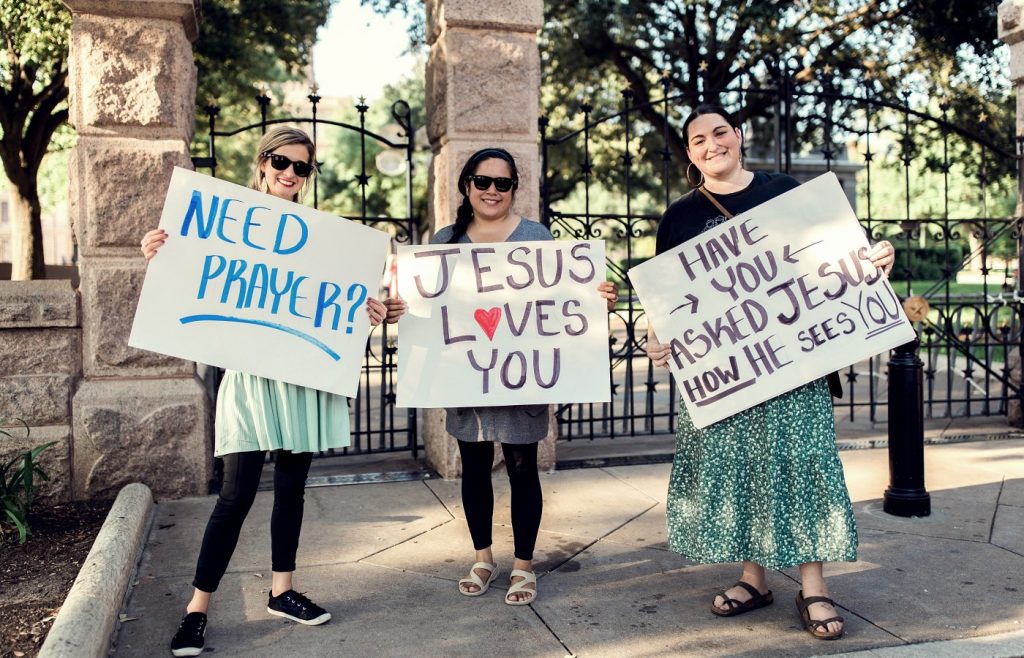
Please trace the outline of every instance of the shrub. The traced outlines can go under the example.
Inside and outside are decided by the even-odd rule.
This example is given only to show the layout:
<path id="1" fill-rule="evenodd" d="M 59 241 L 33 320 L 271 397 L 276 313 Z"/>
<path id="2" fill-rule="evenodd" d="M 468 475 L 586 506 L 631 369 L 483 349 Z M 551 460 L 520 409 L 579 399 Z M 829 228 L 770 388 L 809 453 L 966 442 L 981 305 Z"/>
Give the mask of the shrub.
<path id="1" fill-rule="evenodd" d="M 6 463 L 0 464 L 0 505 L 4 513 L 0 521 L 7 520 L 13 523 L 19 533 L 19 543 L 24 543 L 31 532 L 28 519 L 28 515 L 35 498 L 35 477 L 47 482 L 49 478 L 36 461 L 41 453 L 57 442 L 48 442 L 20 453 Z M 13 438 L 10 432 L 0 429 L 0 438 Z M 27 439 L 31 431 L 25 423 L 25 436 Z"/>

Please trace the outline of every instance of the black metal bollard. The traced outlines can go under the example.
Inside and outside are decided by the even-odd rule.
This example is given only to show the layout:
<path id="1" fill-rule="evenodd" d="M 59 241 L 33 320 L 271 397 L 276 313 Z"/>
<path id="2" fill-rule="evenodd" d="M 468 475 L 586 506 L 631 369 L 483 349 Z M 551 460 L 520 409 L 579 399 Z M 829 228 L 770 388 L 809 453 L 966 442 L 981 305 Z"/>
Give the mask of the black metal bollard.
<path id="1" fill-rule="evenodd" d="M 888 394 L 888 444 L 890 483 L 883 496 L 883 510 L 887 513 L 904 517 L 916 516 L 921 517 L 930 515 L 930 496 L 925 488 L 924 475 L 923 383 L 922 372 L 923 364 L 917 354 L 919 339 L 897 347 L 888 364 L 889 389 Z"/>

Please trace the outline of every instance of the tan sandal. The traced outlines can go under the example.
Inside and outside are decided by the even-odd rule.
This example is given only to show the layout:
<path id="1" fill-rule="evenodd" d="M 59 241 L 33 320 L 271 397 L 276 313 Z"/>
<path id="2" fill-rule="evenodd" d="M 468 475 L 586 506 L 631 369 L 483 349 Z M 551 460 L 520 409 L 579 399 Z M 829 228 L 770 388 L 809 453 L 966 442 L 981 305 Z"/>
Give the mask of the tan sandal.
<path id="1" fill-rule="evenodd" d="M 844 623 L 843 617 L 837 615 L 823 620 L 815 620 L 810 617 L 809 606 L 815 603 L 824 603 L 836 607 L 834 601 L 827 597 L 819 596 L 803 597 L 802 590 L 797 593 L 796 604 L 805 629 L 817 639 L 826 640 L 837 640 L 844 634 L 845 626 L 835 633 L 827 631 L 827 624 L 835 622 Z"/>
<path id="2" fill-rule="evenodd" d="M 469 577 L 458 580 L 458 588 L 460 593 L 464 595 L 473 597 L 482 595 L 488 590 L 491 583 L 497 578 L 498 572 L 498 567 L 497 563 L 477 562 L 472 565 Z M 476 572 L 477 569 L 486 570 L 490 573 L 485 582 Z M 478 589 L 475 591 L 467 591 L 463 589 L 462 585 L 475 585 Z"/>
<path id="3" fill-rule="evenodd" d="M 505 603 L 509 605 L 519 606 L 531 604 L 536 598 L 537 594 L 536 586 L 537 580 L 535 572 L 517 569 L 513 569 L 510 574 L 510 578 L 519 577 L 523 579 L 511 584 L 505 596 Z M 509 597 L 515 594 L 526 594 L 528 598 L 515 600 Z M 528 584 L 533 584 L 535 589 L 525 589 Z"/>

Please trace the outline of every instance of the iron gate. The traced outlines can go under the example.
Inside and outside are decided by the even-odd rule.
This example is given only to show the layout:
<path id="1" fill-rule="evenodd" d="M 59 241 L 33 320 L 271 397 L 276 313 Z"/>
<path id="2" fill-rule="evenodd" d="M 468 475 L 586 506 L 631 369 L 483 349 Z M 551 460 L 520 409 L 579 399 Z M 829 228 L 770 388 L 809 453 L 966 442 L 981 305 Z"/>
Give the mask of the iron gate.
<path id="1" fill-rule="evenodd" d="M 340 131 L 357 139 L 356 171 L 341 182 L 349 208 L 330 208 L 333 214 L 390 232 L 393 244 L 416 244 L 418 235 L 418 222 L 415 216 L 413 199 L 414 143 L 415 128 L 413 113 L 408 103 L 401 100 L 392 103 L 390 114 L 397 127 L 393 134 L 385 135 L 367 128 L 367 112 L 370 108 L 362 98 L 356 103 L 357 122 L 351 123 L 324 118 L 317 114 L 321 100 L 315 89 L 307 96 L 310 114 L 305 116 L 270 117 L 271 99 L 264 90 L 256 99 L 261 120 L 235 129 L 219 129 L 217 124 L 220 108 L 211 103 L 205 109 L 208 120 L 207 155 L 191 158 L 196 169 L 207 169 L 214 177 L 225 164 L 218 160 L 218 140 L 250 137 L 255 140 L 274 124 L 292 124 L 306 127 L 317 147 L 318 164 L 324 169 L 337 154 L 321 147 L 325 131 Z M 420 448 L 416 409 L 398 409 L 395 403 L 396 351 L 395 330 L 382 323 L 371 331 L 363 363 L 358 395 L 350 401 L 352 445 L 348 448 L 330 451 L 325 455 L 399 451 L 409 450 L 415 458 Z M 405 194 L 403 214 L 374 212 L 380 206 L 368 191 L 370 180 L 375 176 L 370 159 L 383 148 L 404 159 Z M 232 150 L 239 163 L 231 177 L 242 183 L 248 178 L 255 142 L 248 149 Z M 312 192 L 313 207 L 319 208 L 324 200 L 321 180 L 316 179 Z"/>
<path id="2" fill-rule="evenodd" d="M 644 352 L 647 321 L 625 274 L 629 267 L 654 255 L 653 239 L 661 213 L 687 189 L 677 128 L 694 105 L 712 101 L 736 112 L 744 126 L 744 157 L 750 168 L 781 170 L 803 180 L 827 171 L 837 171 L 871 240 L 889 239 L 898 249 L 892 284 L 900 296 L 923 295 L 932 311 L 918 327 L 924 364 L 925 417 L 1005 415 L 1011 402 L 1020 399 L 1019 376 L 1011 377 L 1020 352 L 1022 289 L 1017 270 L 1021 252 L 1021 220 L 1014 205 L 1022 190 L 1020 139 L 999 140 L 988 127 L 984 112 L 970 128 L 950 122 L 948 105 L 921 97 L 921 109 L 911 109 L 909 93 L 898 103 L 877 96 L 871 80 L 834 80 L 827 70 L 821 81 L 798 84 L 783 63 L 747 70 L 734 88 L 672 94 L 667 76 L 662 75 L 661 99 L 638 102 L 630 87 L 621 92 L 618 110 L 597 117 L 590 99 L 585 98 L 558 128 L 541 118 L 541 218 L 558 238 L 609 240 L 608 269 L 624 293 L 611 318 L 612 402 L 564 405 L 557 412 L 562 439 L 674 432 L 678 394 L 666 370 L 654 370 Z M 837 421 L 886 420 L 885 355 L 849 367 L 844 373 L 846 396 L 836 403 Z M 956 279 L 961 271 L 973 276 L 973 285 Z"/>

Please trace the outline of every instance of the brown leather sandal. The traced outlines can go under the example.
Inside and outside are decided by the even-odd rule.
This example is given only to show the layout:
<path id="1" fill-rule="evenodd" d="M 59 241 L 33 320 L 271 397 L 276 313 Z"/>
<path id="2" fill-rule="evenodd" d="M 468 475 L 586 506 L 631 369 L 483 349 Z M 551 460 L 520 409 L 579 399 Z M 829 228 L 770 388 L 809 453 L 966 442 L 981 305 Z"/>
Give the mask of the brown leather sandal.
<path id="1" fill-rule="evenodd" d="M 834 601 L 827 597 L 820 596 L 802 597 L 802 589 L 796 596 L 796 604 L 806 630 L 816 638 L 823 640 L 837 640 L 844 634 L 845 626 L 835 633 L 827 631 L 827 624 L 835 622 L 845 623 L 843 617 L 835 616 L 822 620 L 811 619 L 808 607 L 815 603 L 824 603 L 836 607 Z"/>
<path id="2" fill-rule="evenodd" d="M 725 589 L 717 595 L 723 598 L 723 604 L 727 606 L 729 610 L 723 610 L 712 601 L 710 608 L 713 614 L 722 617 L 729 617 L 737 615 L 767 606 L 773 602 L 773 596 L 770 590 L 763 594 L 750 584 L 739 580 L 734 586 L 741 587 L 751 594 L 752 598 L 746 601 L 740 601 L 726 596 Z"/>

